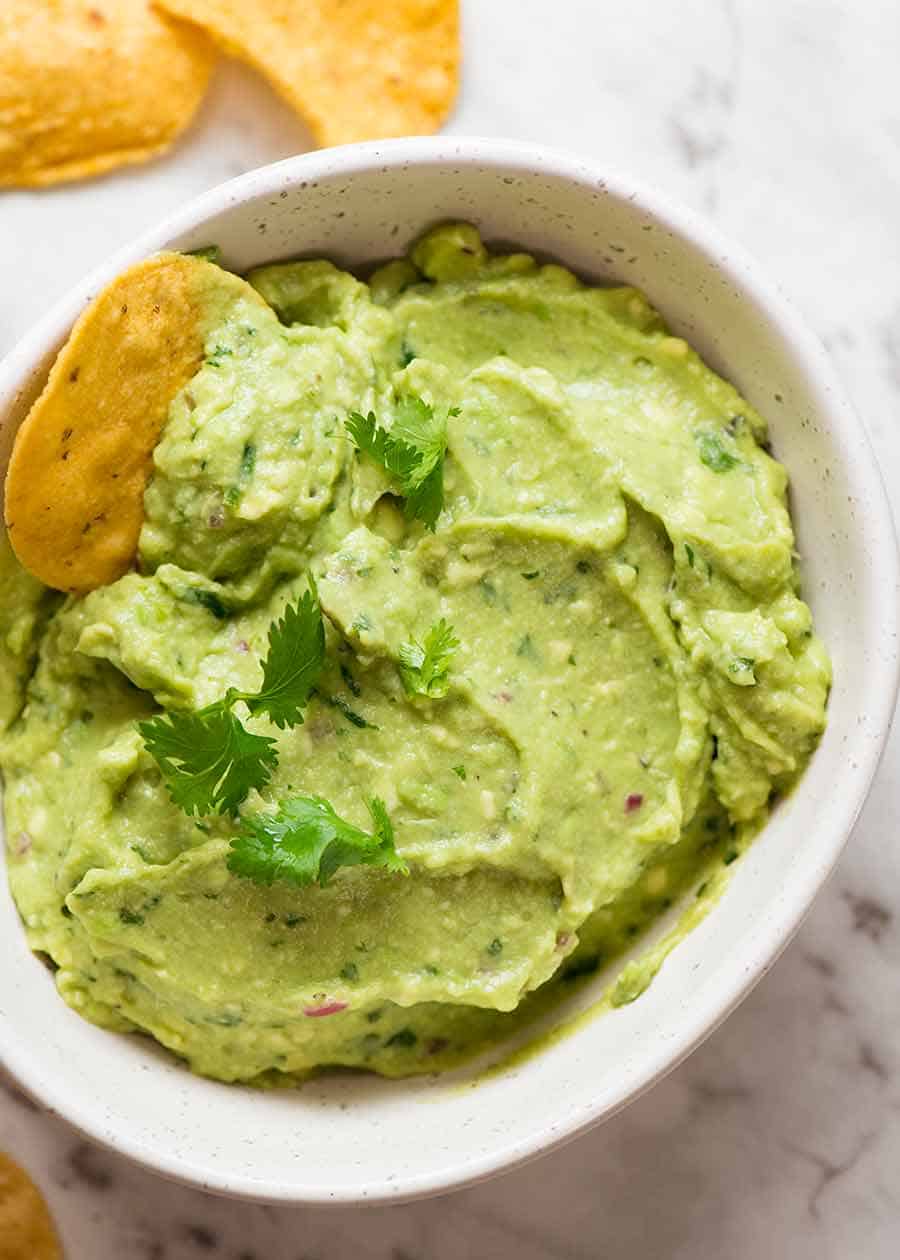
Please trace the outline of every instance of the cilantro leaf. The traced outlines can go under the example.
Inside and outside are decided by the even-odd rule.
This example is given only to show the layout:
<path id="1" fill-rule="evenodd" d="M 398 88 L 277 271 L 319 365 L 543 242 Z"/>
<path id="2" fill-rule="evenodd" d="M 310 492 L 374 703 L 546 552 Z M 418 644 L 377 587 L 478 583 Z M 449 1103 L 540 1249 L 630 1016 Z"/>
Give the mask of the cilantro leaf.
<path id="1" fill-rule="evenodd" d="M 347 431 L 355 446 L 382 466 L 398 480 L 408 517 L 421 520 L 433 531 L 443 506 L 443 464 L 447 448 L 447 418 L 459 413 L 459 408 L 452 408 L 442 419 L 435 415 L 433 408 L 418 396 L 399 400 L 391 430 L 379 427 L 374 413 L 370 411 L 366 417 L 354 411 L 346 420 Z"/>
<path id="2" fill-rule="evenodd" d="M 173 801 L 189 814 L 234 813 L 252 788 L 263 789 L 279 761 L 275 739 L 250 733 L 230 710 L 237 701 L 244 701 L 251 715 L 265 714 L 279 729 L 303 723 L 303 711 L 321 671 L 325 648 L 323 620 L 314 583 L 295 606 L 287 606 L 281 619 L 273 622 L 269 630 L 269 650 L 263 665 L 263 682 L 258 692 L 246 693 L 230 688 L 222 699 L 195 713 L 168 712 L 137 724 L 146 748 L 157 763 Z"/>
<path id="3" fill-rule="evenodd" d="M 404 443 L 391 438 L 388 431 L 378 426 L 374 412 L 371 411 L 365 416 L 357 412 L 351 412 L 344 423 L 350 437 L 357 449 L 366 454 L 387 471 L 402 481 L 411 475 L 418 461 L 418 453 Z"/>
<path id="4" fill-rule="evenodd" d="M 407 694 L 412 695 L 418 694 L 438 698 L 445 696 L 449 686 L 450 661 L 459 644 L 451 626 L 442 618 L 430 628 L 422 646 L 415 640 L 402 644 L 399 650 L 399 671 Z"/>
<path id="5" fill-rule="evenodd" d="M 303 712 L 321 672 L 325 651 L 324 624 L 315 585 L 296 604 L 286 606 L 282 619 L 271 622 L 268 635 L 269 648 L 263 667 L 263 682 L 256 694 L 232 693 L 232 697 L 243 699 L 251 715 L 266 714 L 278 729 L 303 724 Z"/>
<path id="6" fill-rule="evenodd" d="M 234 813 L 252 788 L 260 790 L 269 782 L 278 759 L 274 739 L 250 733 L 230 711 L 219 703 L 197 713 L 173 713 L 161 714 L 138 724 L 145 746 L 159 766 L 172 800 L 188 814 Z"/>
<path id="7" fill-rule="evenodd" d="M 443 471 L 442 461 L 417 485 L 411 486 L 405 494 L 405 513 L 409 518 L 422 520 L 430 530 L 434 530 L 442 509 L 444 500 Z"/>
<path id="8" fill-rule="evenodd" d="M 727 449 L 720 434 L 712 430 L 697 430 L 693 435 L 698 448 L 699 457 L 702 463 L 716 473 L 724 473 L 739 465 L 741 460 Z"/>
<path id="9" fill-rule="evenodd" d="M 298 795 L 281 801 L 275 814 L 260 813 L 243 819 L 240 832 L 232 840 L 227 865 L 233 873 L 267 886 L 279 879 L 303 887 L 316 883 L 324 887 L 340 867 L 359 865 L 377 866 L 396 873 L 408 874 L 408 867 L 396 852 L 393 829 L 383 801 L 375 797 L 367 802 L 374 829 L 369 834 L 339 816 L 329 802 L 321 797 Z"/>
<path id="10" fill-rule="evenodd" d="M 419 466 L 415 475 L 418 481 L 423 481 L 444 458 L 447 446 L 447 417 L 439 418 L 434 414 L 433 408 L 418 397 L 405 397 L 398 402 L 390 435 L 392 439 L 402 442 L 416 452 L 419 457 Z M 459 408 L 448 411 L 448 416 L 459 414 Z"/>

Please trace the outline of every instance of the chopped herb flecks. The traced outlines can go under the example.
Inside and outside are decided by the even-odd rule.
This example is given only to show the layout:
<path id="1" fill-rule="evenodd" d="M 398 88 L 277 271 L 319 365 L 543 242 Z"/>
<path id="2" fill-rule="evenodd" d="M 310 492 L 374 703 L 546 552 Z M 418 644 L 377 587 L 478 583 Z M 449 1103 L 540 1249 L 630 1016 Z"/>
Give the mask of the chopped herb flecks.
<path id="1" fill-rule="evenodd" d="M 183 596 L 184 602 L 196 604 L 204 608 L 220 621 L 228 618 L 229 611 L 216 593 L 205 589 L 195 587 L 186 589 Z"/>
<path id="2" fill-rule="evenodd" d="M 385 1045 L 389 1047 L 397 1046 L 407 1048 L 414 1046 L 418 1040 L 417 1034 L 409 1027 L 404 1027 L 387 1039 Z"/>
<path id="3" fill-rule="evenodd" d="M 354 678 L 349 669 L 344 663 L 341 663 L 340 670 L 341 676 L 348 689 L 355 698 L 361 696 L 361 688 Z"/>
<path id="4" fill-rule="evenodd" d="M 715 473 L 724 473 L 738 466 L 741 462 L 738 456 L 727 449 L 722 435 L 713 430 L 704 429 L 695 431 L 694 436 L 701 462 Z"/>
<path id="5" fill-rule="evenodd" d="M 342 697 L 338 695 L 331 695 L 324 698 L 329 705 L 337 709 L 349 723 L 360 729 L 380 729 L 374 724 L 369 722 L 364 716 L 359 713 Z"/>

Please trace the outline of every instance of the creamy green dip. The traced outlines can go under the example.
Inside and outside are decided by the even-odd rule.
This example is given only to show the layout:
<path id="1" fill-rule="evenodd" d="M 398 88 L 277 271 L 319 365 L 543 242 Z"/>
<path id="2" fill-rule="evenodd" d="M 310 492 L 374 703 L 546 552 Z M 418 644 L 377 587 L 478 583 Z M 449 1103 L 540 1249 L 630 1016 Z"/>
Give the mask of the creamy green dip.
<path id="1" fill-rule="evenodd" d="M 620 954 L 685 891 L 707 893 L 805 766 L 824 726 L 830 666 L 798 591 L 784 469 L 767 453 L 765 421 L 666 326 L 635 289 L 587 287 L 568 271 L 521 254 L 489 255 L 471 226 L 441 226 L 365 283 L 323 261 L 271 264 L 248 276 L 269 306 L 231 300 L 208 338 L 206 363 L 172 405 L 147 492 L 137 571 L 80 599 L 55 596 L 21 570 L 4 542 L 0 564 L 0 706 L 9 878 L 32 948 L 53 960 L 59 992 L 80 1014 L 110 1029 L 147 1031 L 200 1072 L 226 1080 L 279 1079 L 333 1063 L 398 1075 L 441 1069 L 515 1029 L 529 1013 Z M 233 687 L 256 688 L 269 624 L 305 587 L 312 569 L 328 624 L 326 668 L 302 726 L 280 732 L 260 717 L 247 726 L 278 738 L 280 764 L 263 800 L 253 793 L 244 809 L 260 810 L 293 791 L 326 796 L 341 815 L 365 827 L 368 796 L 386 801 L 409 877 L 365 867 L 340 870 L 327 887 L 261 886 L 227 871 L 231 818 L 190 818 L 173 804 L 135 725 L 160 707 L 196 710 Z M 434 533 L 405 518 L 389 476 L 348 442 L 343 425 L 349 411 L 373 411 L 387 427 L 399 399 L 413 394 L 451 415 L 443 510 Z M 399 647 L 444 617 L 460 641 L 446 698 L 408 697 L 397 672 Z M 627 964 L 610 994 L 615 1005 L 637 997 L 663 959 L 659 949 Z"/>

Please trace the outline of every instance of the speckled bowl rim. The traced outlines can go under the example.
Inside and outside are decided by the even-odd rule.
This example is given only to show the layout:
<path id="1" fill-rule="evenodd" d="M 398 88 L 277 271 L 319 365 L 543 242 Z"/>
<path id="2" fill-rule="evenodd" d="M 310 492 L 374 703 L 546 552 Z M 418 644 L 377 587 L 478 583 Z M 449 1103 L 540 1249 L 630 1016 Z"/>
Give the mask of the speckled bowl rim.
<path id="1" fill-rule="evenodd" d="M 879 621 L 887 647 L 872 668 L 878 670 L 875 707 L 867 716 L 869 737 L 855 765 L 848 763 L 823 825 L 817 859 L 792 886 L 762 930 L 748 932 L 740 965 L 733 968 L 730 984 L 708 985 L 689 1009 L 676 1037 L 663 1041 L 656 1053 L 624 1069 L 614 1095 L 513 1143 L 500 1142 L 470 1158 L 452 1173 L 438 1172 L 335 1189 L 333 1194 L 309 1193 L 295 1182 L 263 1187 L 251 1177 L 197 1163 L 185 1152 L 148 1150 L 135 1132 L 111 1132 L 96 1121 L 89 1098 L 66 1096 L 54 1080 L 38 1079 L 29 1062 L 28 1046 L 10 1038 L 0 1043 L 0 1061 L 32 1097 L 91 1139 L 167 1177 L 216 1193 L 261 1201 L 330 1204 L 396 1202 L 441 1193 L 511 1169 L 564 1144 L 620 1110 L 672 1070 L 718 1026 L 770 968 L 797 929 L 837 861 L 861 809 L 884 750 L 895 706 L 900 668 L 900 567 L 891 511 L 869 438 L 846 398 L 822 345 L 775 286 L 761 278 L 757 263 L 704 220 L 654 188 L 627 175 L 575 155 L 520 142 L 474 137 L 437 137 L 367 143 L 305 154 L 252 171 L 201 195 L 120 250 L 73 288 L 0 362 L 0 416 L 45 373 L 47 361 L 89 299 L 126 266 L 163 247 L 230 207 L 308 181 L 340 174 L 349 178 L 386 165 L 491 166 L 547 175 L 605 191 L 620 200 L 627 200 L 709 259 L 761 319 L 773 329 L 805 379 L 817 383 L 815 393 L 830 428 L 852 437 L 852 472 L 868 522 L 868 535 L 880 542 L 869 557 L 875 588 L 880 592 Z"/>

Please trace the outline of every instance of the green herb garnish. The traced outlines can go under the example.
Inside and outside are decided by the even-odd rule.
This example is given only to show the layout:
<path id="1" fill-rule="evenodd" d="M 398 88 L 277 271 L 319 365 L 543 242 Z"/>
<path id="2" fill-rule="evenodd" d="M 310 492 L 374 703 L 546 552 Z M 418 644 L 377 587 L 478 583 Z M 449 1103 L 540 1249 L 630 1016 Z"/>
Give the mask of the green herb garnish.
<path id="1" fill-rule="evenodd" d="M 223 497 L 226 505 L 233 508 L 239 504 L 245 490 L 253 478 L 256 466 L 257 451 L 254 443 L 247 442 L 244 446 L 238 471 L 237 482 L 227 488 Z"/>
<path id="2" fill-rule="evenodd" d="M 229 696 L 197 713 L 168 712 L 137 724 L 145 746 L 159 766 L 172 800 L 188 814 L 234 813 L 253 787 L 260 791 L 269 781 L 278 759 L 274 739 L 249 732 L 229 710 Z"/>
<path id="3" fill-rule="evenodd" d="M 430 628 L 423 645 L 414 640 L 401 645 L 399 652 L 399 670 L 407 695 L 422 695 L 438 698 L 445 696 L 449 686 L 450 661 L 459 644 L 451 626 L 442 618 Z"/>
<path id="4" fill-rule="evenodd" d="M 312 584 L 295 605 L 287 605 L 281 618 L 270 625 L 268 637 L 269 649 L 263 665 L 263 681 L 258 693 L 231 692 L 232 700 L 243 699 L 252 715 L 266 714 L 279 729 L 303 723 L 303 712 L 321 671 L 325 650 L 324 626 L 316 587 Z"/>
<path id="5" fill-rule="evenodd" d="M 757 682 L 754 670 L 756 662 L 754 658 L 744 657 L 735 657 L 728 663 L 728 672 L 743 682 Z"/>
<path id="6" fill-rule="evenodd" d="M 447 447 L 447 418 L 459 413 L 457 408 L 451 409 L 442 419 L 436 416 L 433 408 L 417 396 L 399 400 L 391 429 L 380 427 L 373 412 L 365 416 L 357 412 L 351 412 L 346 421 L 346 429 L 356 448 L 377 462 L 398 481 L 407 517 L 421 520 L 433 531 L 443 506 L 443 465 Z"/>
<path id="7" fill-rule="evenodd" d="M 351 632 L 357 634 L 362 634 L 373 630 L 374 624 L 371 619 L 364 611 L 356 615 L 353 622 L 350 627 Z"/>
<path id="8" fill-rule="evenodd" d="M 521 658 L 525 658 L 534 661 L 538 661 L 540 657 L 530 633 L 526 633 L 519 641 L 516 648 L 516 655 Z"/>
<path id="9" fill-rule="evenodd" d="M 246 442 L 243 448 L 239 471 L 240 479 L 244 482 L 250 481 L 255 471 L 257 450 L 254 443 Z"/>
<path id="10" fill-rule="evenodd" d="M 343 697 L 336 695 L 323 697 L 331 707 L 338 709 L 348 722 L 360 729 L 379 729 L 376 725 L 370 722 L 353 708 Z"/>
<path id="11" fill-rule="evenodd" d="M 698 430 L 694 434 L 701 462 L 715 473 L 723 473 L 732 469 L 740 464 L 740 459 L 729 451 L 724 444 L 721 435 L 714 431 L 708 430 Z"/>
<path id="12" fill-rule="evenodd" d="M 172 800 L 188 814 L 234 813 L 251 790 L 265 788 L 279 759 L 274 739 L 249 732 L 230 709 L 241 700 L 252 716 L 266 715 L 278 729 L 303 723 L 303 712 L 320 673 L 325 656 L 324 626 L 315 586 L 269 627 L 269 651 L 264 661 L 262 686 L 255 692 L 242 692 L 232 688 L 218 701 L 194 713 L 167 712 L 137 724 L 146 748 L 159 766 Z"/>
<path id="13" fill-rule="evenodd" d="M 321 797 L 297 795 L 281 801 L 275 814 L 260 813 L 242 820 L 240 833 L 232 839 L 227 865 L 233 873 L 266 885 L 281 880 L 303 887 L 316 883 L 323 888 L 339 868 L 360 865 L 376 866 L 395 873 L 408 874 L 408 867 L 395 850 L 394 832 L 383 801 L 373 797 L 367 804 L 373 823 L 373 833 L 367 833 L 339 816 L 328 801 Z"/>
<path id="14" fill-rule="evenodd" d="M 340 666 L 341 677 L 348 689 L 354 697 L 360 697 L 362 689 L 359 684 L 355 679 L 347 666 L 342 662 Z"/>
<path id="15" fill-rule="evenodd" d="M 417 1035 L 414 1030 L 407 1026 L 399 1030 L 386 1040 L 385 1044 L 387 1047 L 396 1046 L 400 1046 L 406 1048 L 410 1048 L 416 1044 L 418 1039 Z"/>
<path id="16" fill-rule="evenodd" d="M 182 597 L 184 602 L 198 605 L 205 608 L 209 612 L 218 620 L 226 620 L 230 612 L 223 602 L 215 593 L 202 588 L 187 588 Z"/>

